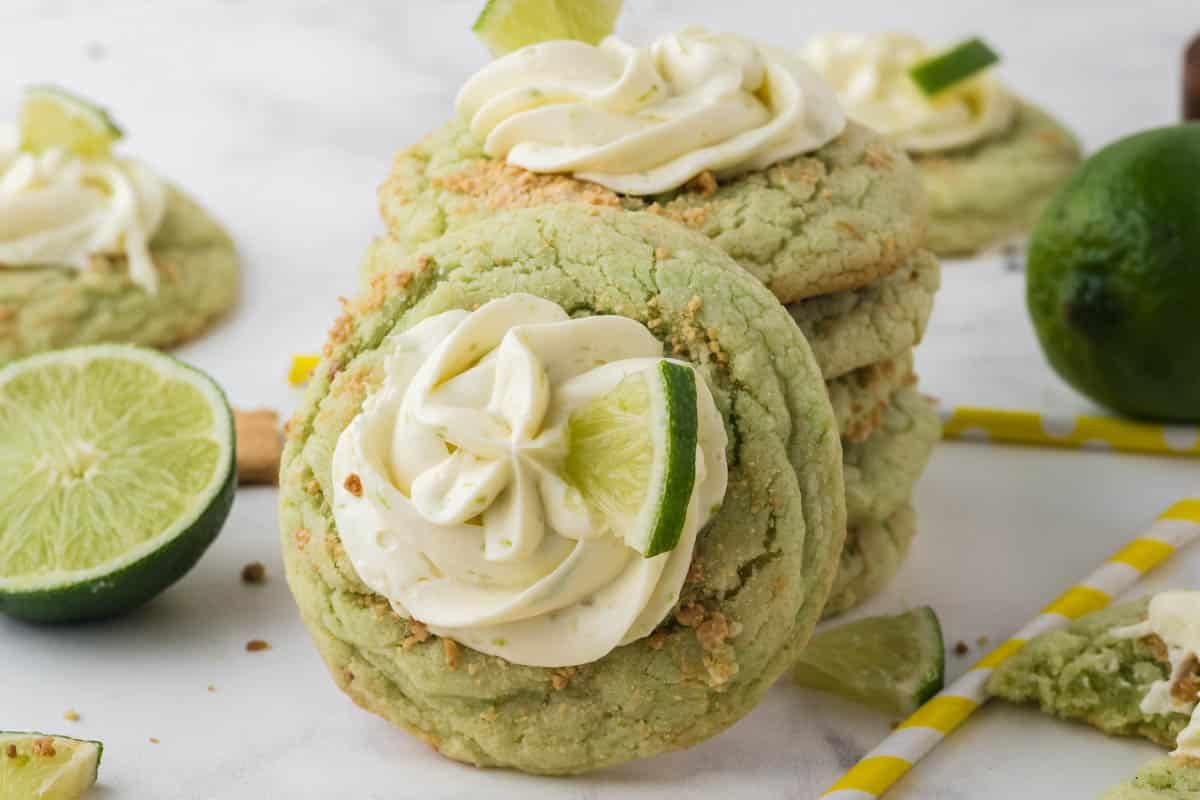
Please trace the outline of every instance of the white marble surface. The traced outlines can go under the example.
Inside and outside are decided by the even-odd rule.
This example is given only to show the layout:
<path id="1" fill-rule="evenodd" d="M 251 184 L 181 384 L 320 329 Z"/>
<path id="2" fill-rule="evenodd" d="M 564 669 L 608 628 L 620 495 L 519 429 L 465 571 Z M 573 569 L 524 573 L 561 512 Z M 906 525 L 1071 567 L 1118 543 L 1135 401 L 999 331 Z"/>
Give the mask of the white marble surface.
<path id="1" fill-rule="evenodd" d="M 128 147 L 189 188 L 231 228 L 246 261 L 242 304 L 215 333 L 181 353 L 216 376 L 237 404 L 292 410 L 298 397 L 283 381 L 289 354 L 315 348 L 336 312 L 335 296 L 354 292 L 356 261 L 378 224 L 373 193 L 393 151 L 446 118 L 457 84 L 485 59 L 467 29 L 480 0 L 457 2 L 112 2 L 104 0 L 3 0 L 0 17 L 0 111 L 11 114 L 23 83 L 57 81 L 110 104 L 130 133 Z M 457 766 L 356 708 L 332 686 L 298 621 L 281 575 L 272 490 L 242 490 L 223 535 L 193 572 L 149 606 L 125 619 L 87 627 L 33 628 L 0 619 L 0 729 L 41 729 L 103 739 L 107 744 L 98 799 L 194 800 L 237 798 L 516 798 L 717 797 L 811 798 L 889 730 L 890 719 L 781 684 L 751 717 L 702 747 L 577 780 L 545 780 Z M 1000 639 L 1178 496 L 1200 487 L 1197 463 L 1149 457 L 952 444 L 938 450 L 917 495 L 923 526 L 909 563 L 887 592 L 864 610 L 877 613 L 928 602 L 941 614 L 949 642 L 968 641 L 973 655 L 948 659 L 955 675 L 977 654 L 976 637 Z M 1007 56 L 1002 73 L 1015 87 L 1056 110 L 1092 148 L 1131 130 L 1172 121 L 1177 113 L 1178 61 L 1183 41 L 1200 24 L 1194 0 L 1159 0 L 1137 4 L 1052 0 L 1046 2 L 841 0 L 826 3 L 629 0 L 621 28 L 637 37 L 696 21 L 789 42 L 823 29 L 908 28 L 942 41 L 981 32 Z M 926 800 L 1029 797 L 1090 798 L 1155 753 L 1150 745 L 1118 741 L 1020 709 L 988 707 L 905 780 L 890 796 Z M 1021 275 L 994 258 L 947 265 L 939 307 L 918 361 L 926 389 L 954 402 L 1072 411 L 1088 407 L 1044 367 L 1024 313 Z M 1177 561 L 1156 584 L 1200 585 L 1199 551 Z M 242 586 L 237 573 L 253 559 L 267 563 L 271 581 L 261 589 Z M 251 655 L 242 648 L 250 638 L 266 638 L 274 649 Z M 62 720 L 68 707 L 83 715 L 77 724 Z"/>

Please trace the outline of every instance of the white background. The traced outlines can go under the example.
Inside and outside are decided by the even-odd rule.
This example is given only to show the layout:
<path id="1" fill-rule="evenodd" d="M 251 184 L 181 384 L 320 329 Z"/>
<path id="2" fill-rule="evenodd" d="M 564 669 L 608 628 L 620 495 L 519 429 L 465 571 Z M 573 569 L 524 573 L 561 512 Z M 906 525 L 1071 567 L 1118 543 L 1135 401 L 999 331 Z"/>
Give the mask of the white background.
<path id="1" fill-rule="evenodd" d="M 337 312 L 336 296 L 355 292 L 358 259 L 370 237 L 381 230 L 373 196 L 394 151 L 448 118 L 456 87 L 487 58 L 468 28 L 482 0 L 458 2 L 104 2 L 100 0 L 2 0 L 0 15 L 0 116 L 12 117 L 24 83 L 58 82 L 109 105 L 130 134 L 125 147 L 189 189 L 231 229 L 245 262 L 241 305 L 214 333 L 180 352 L 222 382 L 235 405 L 292 411 L 299 395 L 284 382 L 289 355 L 316 349 Z M 124 619 L 85 627 L 35 628 L 0 619 L 0 729 L 39 729 L 101 739 L 106 743 L 101 785 L 89 796 L 102 799 L 571 797 L 813 797 L 890 730 L 890 719 L 781 683 L 748 719 L 699 748 L 574 780 L 548 780 L 458 766 L 353 706 L 328 679 L 297 618 L 281 574 L 272 489 L 242 490 L 223 534 L 196 569 L 152 604 Z M 938 450 L 917 494 L 922 529 L 908 565 L 867 613 L 931 603 L 944 621 L 948 643 L 969 642 L 971 655 L 947 658 L 954 675 L 981 653 L 976 638 L 1002 639 L 1176 498 L 1200 488 L 1196 461 L 949 443 Z M 981 33 L 1005 56 L 1001 74 L 1012 86 L 1061 115 L 1091 150 L 1122 134 L 1177 119 L 1181 46 L 1200 26 L 1196 0 L 1130 3 L 958 1 L 725 2 L 628 0 L 620 30 L 640 40 L 691 22 L 744 32 L 787 45 L 830 29 L 908 29 L 941 43 Z M 902 782 L 891 797 L 932 799 L 1036 797 L 1091 798 L 1157 752 L 1148 744 L 1113 740 L 1025 709 L 988 707 Z M 1089 407 L 1051 374 L 1041 359 L 1024 311 L 1022 275 L 996 258 L 946 264 L 944 286 L 918 365 L 925 389 L 951 402 L 1071 412 Z M 1155 580 L 1158 585 L 1200 585 L 1200 552 L 1179 560 Z M 239 568 L 253 559 L 267 563 L 271 581 L 259 589 L 240 584 Z M 250 638 L 266 638 L 274 649 L 250 655 L 242 648 Z M 83 715 L 78 724 L 62 720 L 68 707 Z"/>

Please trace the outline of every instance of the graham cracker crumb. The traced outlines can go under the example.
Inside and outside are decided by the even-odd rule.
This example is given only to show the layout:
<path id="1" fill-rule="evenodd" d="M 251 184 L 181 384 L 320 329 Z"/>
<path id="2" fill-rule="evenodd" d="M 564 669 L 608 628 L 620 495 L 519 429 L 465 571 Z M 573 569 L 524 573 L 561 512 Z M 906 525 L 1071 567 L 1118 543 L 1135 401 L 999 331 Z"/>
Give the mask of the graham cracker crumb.
<path id="1" fill-rule="evenodd" d="M 252 562 L 245 565 L 241 571 L 241 579 L 243 583 L 254 585 L 260 585 L 264 583 L 266 579 L 266 567 L 260 562 Z"/>
<path id="2" fill-rule="evenodd" d="M 698 561 L 693 561 L 689 568 L 688 572 L 685 578 L 685 584 L 691 584 L 702 583 L 704 579 L 704 572 L 703 565 Z"/>
<path id="3" fill-rule="evenodd" d="M 1165 642 L 1156 634 L 1150 634 L 1139 639 L 1139 642 L 1149 649 L 1156 660 L 1165 663 L 1169 662 L 1168 651 Z"/>
<path id="4" fill-rule="evenodd" d="M 160 742 L 159 738 L 153 737 L 149 737 L 148 741 L 152 744 L 159 744 Z"/>
<path id="5" fill-rule="evenodd" d="M 647 644 L 651 649 L 656 651 L 661 650 L 665 643 L 667 635 L 662 629 L 656 630 L 647 638 Z"/>
<path id="6" fill-rule="evenodd" d="M 571 679 L 576 672 L 575 668 L 567 667 L 553 671 L 551 678 L 551 684 L 555 690 L 562 690 L 568 687 Z"/>
<path id="7" fill-rule="evenodd" d="M 660 246 L 655 249 L 655 258 L 659 261 L 664 261 L 670 258 L 671 252 L 668 248 Z"/>
<path id="8" fill-rule="evenodd" d="M 409 622 L 410 635 L 401 642 L 401 646 L 404 650 L 408 650 L 418 644 L 426 641 L 430 638 L 430 634 L 425 624 L 415 619 Z"/>
<path id="9" fill-rule="evenodd" d="M 303 551 L 311 539 L 311 534 L 306 528 L 300 528 L 295 531 L 294 536 L 298 549 Z"/>
<path id="10" fill-rule="evenodd" d="M 456 174 L 433 177 L 431 185 L 458 194 L 480 199 L 486 207 L 495 210 L 505 208 L 523 208 L 572 201 L 594 206 L 620 207 L 620 199 L 617 194 L 604 187 L 557 174 L 537 174 L 503 161 L 481 158 Z"/>
<path id="11" fill-rule="evenodd" d="M 258 639 L 252 639 L 246 643 L 245 648 L 246 652 L 260 652 L 272 649 L 271 648 L 270 644 L 264 640 Z"/>
<path id="12" fill-rule="evenodd" d="M 711 171 L 705 170 L 690 181 L 687 188 L 698 193 L 702 196 L 707 197 L 715 194 L 718 188 L 718 183 L 715 177 Z"/>
<path id="13" fill-rule="evenodd" d="M 313 495 L 319 494 L 321 490 L 319 481 L 314 478 L 309 481 L 305 484 L 305 490 L 308 494 Z"/>
<path id="14" fill-rule="evenodd" d="M 7 746 L 5 751 L 7 756 L 10 758 L 17 758 L 18 752 L 15 744 L 10 743 Z"/>
<path id="15" fill-rule="evenodd" d="M 969 647 L 964 641 L 960 641 L 955 644 L 954 649 L 954 653 L 959 656 L 965 656 L 969 651 Z"/>
<path id="16" fill-rule="evenodd" d="M 867 149 L 864 155 L 864 159 L 868 165 L 877 168 L 890 168 L 894 162 L 892 155 L 886 151 L 873 147 Z"/>
<path id="17" fill-rule="evenodd" d="M 455 640 L 448 638 L 443 638 L 442 640 L 445 659 L 447 668 L 451 671 L 456 671 L 460 660 L 460 648 L 458 644 Z"/>
<path id="18" fill-rule="evenodd" d="M 348 492 L 355 497 L 362 497 L 362 485 L 361 478 L 355 473 L 351 473 L 346 478 L 343 485 Z"/>
<path id="19" fill-rule="evenodd" d="M 730 635 L 730 628 L 724 615 L 720 612 L 715 612 L 696 628 L 696 637 L 705 651 L 714 651 L 721 647 Z"/>
<path id="20" fill-rule="evenodd" d="M 704 621 L 706 614 L 705 609 L 700 605 L 693 602 L 683 606 L 675 612 L 675 618 L 678 623 L 686 627 L 695 627 L 699 625 Z"/>
<path id="21" fill-rule="evenodd" d="M 1170 693 L 1173 698 L 1181 702 L 1188 703 L 1194 702 L 1200 692 L 1200 678 L 1197 674 L 1200 664 L 1195 655 L 1190 655 L 1183 665 L 1184 676 L 1171 686 Z"/>
<path id="22" fill-rule="evenodd" d="M 63 715 L 64 720 L 68 721 L 75 722 L 80 720 L 80 716 L 78 712 L 73 709 L 68 709 Z"/>
<path id="23" fill-rule="evenodd" d="M 839 220 L 835 224 L 838 228 L 846 232 L 854 238 L 860 241 L 864 240 L 864 237 L 860 230 L 850 222 L 843 220 Z"/>
<path id="24" fill-rule="evenodd" d="M 51 758 L 58 754 L 54 745 L 53 737 L 40 737 L 34 740 L 32 744 L 32 752 L 34 756 Z"/>
<path id="25" fill-rule="evenodd" d="M 735 661 L 713 658 L 706 656 L 703 660 L 704 665 L 709 675 L 711 684 L 718 687 L 723 685 L 735 676 L 739 670 L 739 666 Z"/>

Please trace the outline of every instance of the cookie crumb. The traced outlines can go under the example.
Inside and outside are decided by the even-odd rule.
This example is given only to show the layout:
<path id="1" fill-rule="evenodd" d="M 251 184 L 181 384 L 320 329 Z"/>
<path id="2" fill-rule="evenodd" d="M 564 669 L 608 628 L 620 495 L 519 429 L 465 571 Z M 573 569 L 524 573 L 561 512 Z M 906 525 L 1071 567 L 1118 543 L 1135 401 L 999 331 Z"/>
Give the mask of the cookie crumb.
<path id="1" fill-rule="evenodd" d="M 246 652 L 259 652 L 269 650 L 271 649 L 270 644 L 264 640 L 258 639 L 252 639 L 246 643 L 245 648 Z"/>
<path id="2" fill-rule="evenodd" d="M 431 636 L 425 624 L 417 620 L 412 620 L 409 626 L 412 633 L 401 642 L 401 647 L 405 650 L 409 650 L 417 644 L 427 641 Z"/>
<path id="3" fill-rule="evenodd" d="M 660 629 L 655 631 L 648 637 L 647 642 L 649 648 L 656 651 L 661 650 L 665 643 L 667 636 L 665 632 Z"/>
<path id="4" fill-rule="evenodd" d="M 80 720 L 80 715 L 76 710 L 72 709 L 68 709 L 63 715 L 64 720 L 68 721 L 75 722 Z"/>
<path id="5" fill-rule="evenodd" d="M 153 737 L 149 737 L 149 742 L 152 744 L 159 744 L 160 742 L 159 738 Z"/>
<path id="6" fill-rule="evenodd" d="M 241 579 L 243 583 L 256 585 L 260 585 L 264 583 L 266 578 L 266 568 L 262 563 L 257 561 L 246 564 L 241 571 Z"/>
<path id="7" fill-rule="evenodd" d="M 458 644 L 455 640 L 448 638 L 442 638 L 445 659 L 447 668 L 451 671 L 456 671 L 459 664 L 460 654 L 460 649 Z"/>
<path id="8" fill-rule="evenodd" d="M 694 603 L 689 603 L 676 611 L 675 618 L 678 623 L 686 627 L 695 627 L 699 625 L 703 622 L 706 615 L 705 609 L 701 605 Z"/>
<path id="9" fill-rule="evenodd" d="M 969 651 L 969 647 L 964 641 L 960 641 L 955 644 L 954 649 L 954 653 L 959 656 L 966 655 Z"/>
<path id="10" fill-rule="evenodd" d="M 10 758 L 17 758 L 18 752 L 15 744 L 9 743 L 6 748 L 6 755 Z"/>
<path id="11" fill-rule="evenodd" d="M 362 483 L 360 477 L 355 473 L 351 473 L 346 478 L 343 485 L 348 492 L 355 497 L 362 497 Z"/>

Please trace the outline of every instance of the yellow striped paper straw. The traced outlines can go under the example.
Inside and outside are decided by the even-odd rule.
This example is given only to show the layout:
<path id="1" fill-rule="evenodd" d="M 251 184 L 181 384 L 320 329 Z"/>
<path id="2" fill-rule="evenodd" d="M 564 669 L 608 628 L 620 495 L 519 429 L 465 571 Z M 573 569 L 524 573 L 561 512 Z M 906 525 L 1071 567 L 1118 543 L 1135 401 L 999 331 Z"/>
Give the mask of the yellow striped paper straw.
<path id="1" fill-rule="evenodd" d="M 943 438 L 979 441 L 992 441 L 1067 448 L 1110 449 L 1120 451 L 1196 457 L 1200 457 L 1200 428 L 1192 426 L 1158 425 L 1097 416 L 1054 416 L 1035 412 L 966 406 L 952 407 L 938 406 L 943 422 Z"/>
<path id="2" fill-rule="evenodd" d="M 1119 550 L 1091 575 L 1062 594 L 1013 637 L 988 654 L 951 685 L 923 705 L 822 795 L 830 800 L 872 800 L 880 797 L 943 739 L 954 730 L 987 699 L 985 686 L 994 668 L 1019 651 L 1029 639 L 1107 605 L 1113 598 L 1133 585 L 1143 574 L 1160 564 L 1179 549 L 1200 535 L 1200 499 L 1199 495 L 1176 503 L 1158 517 L 1150 528 Z"/>

